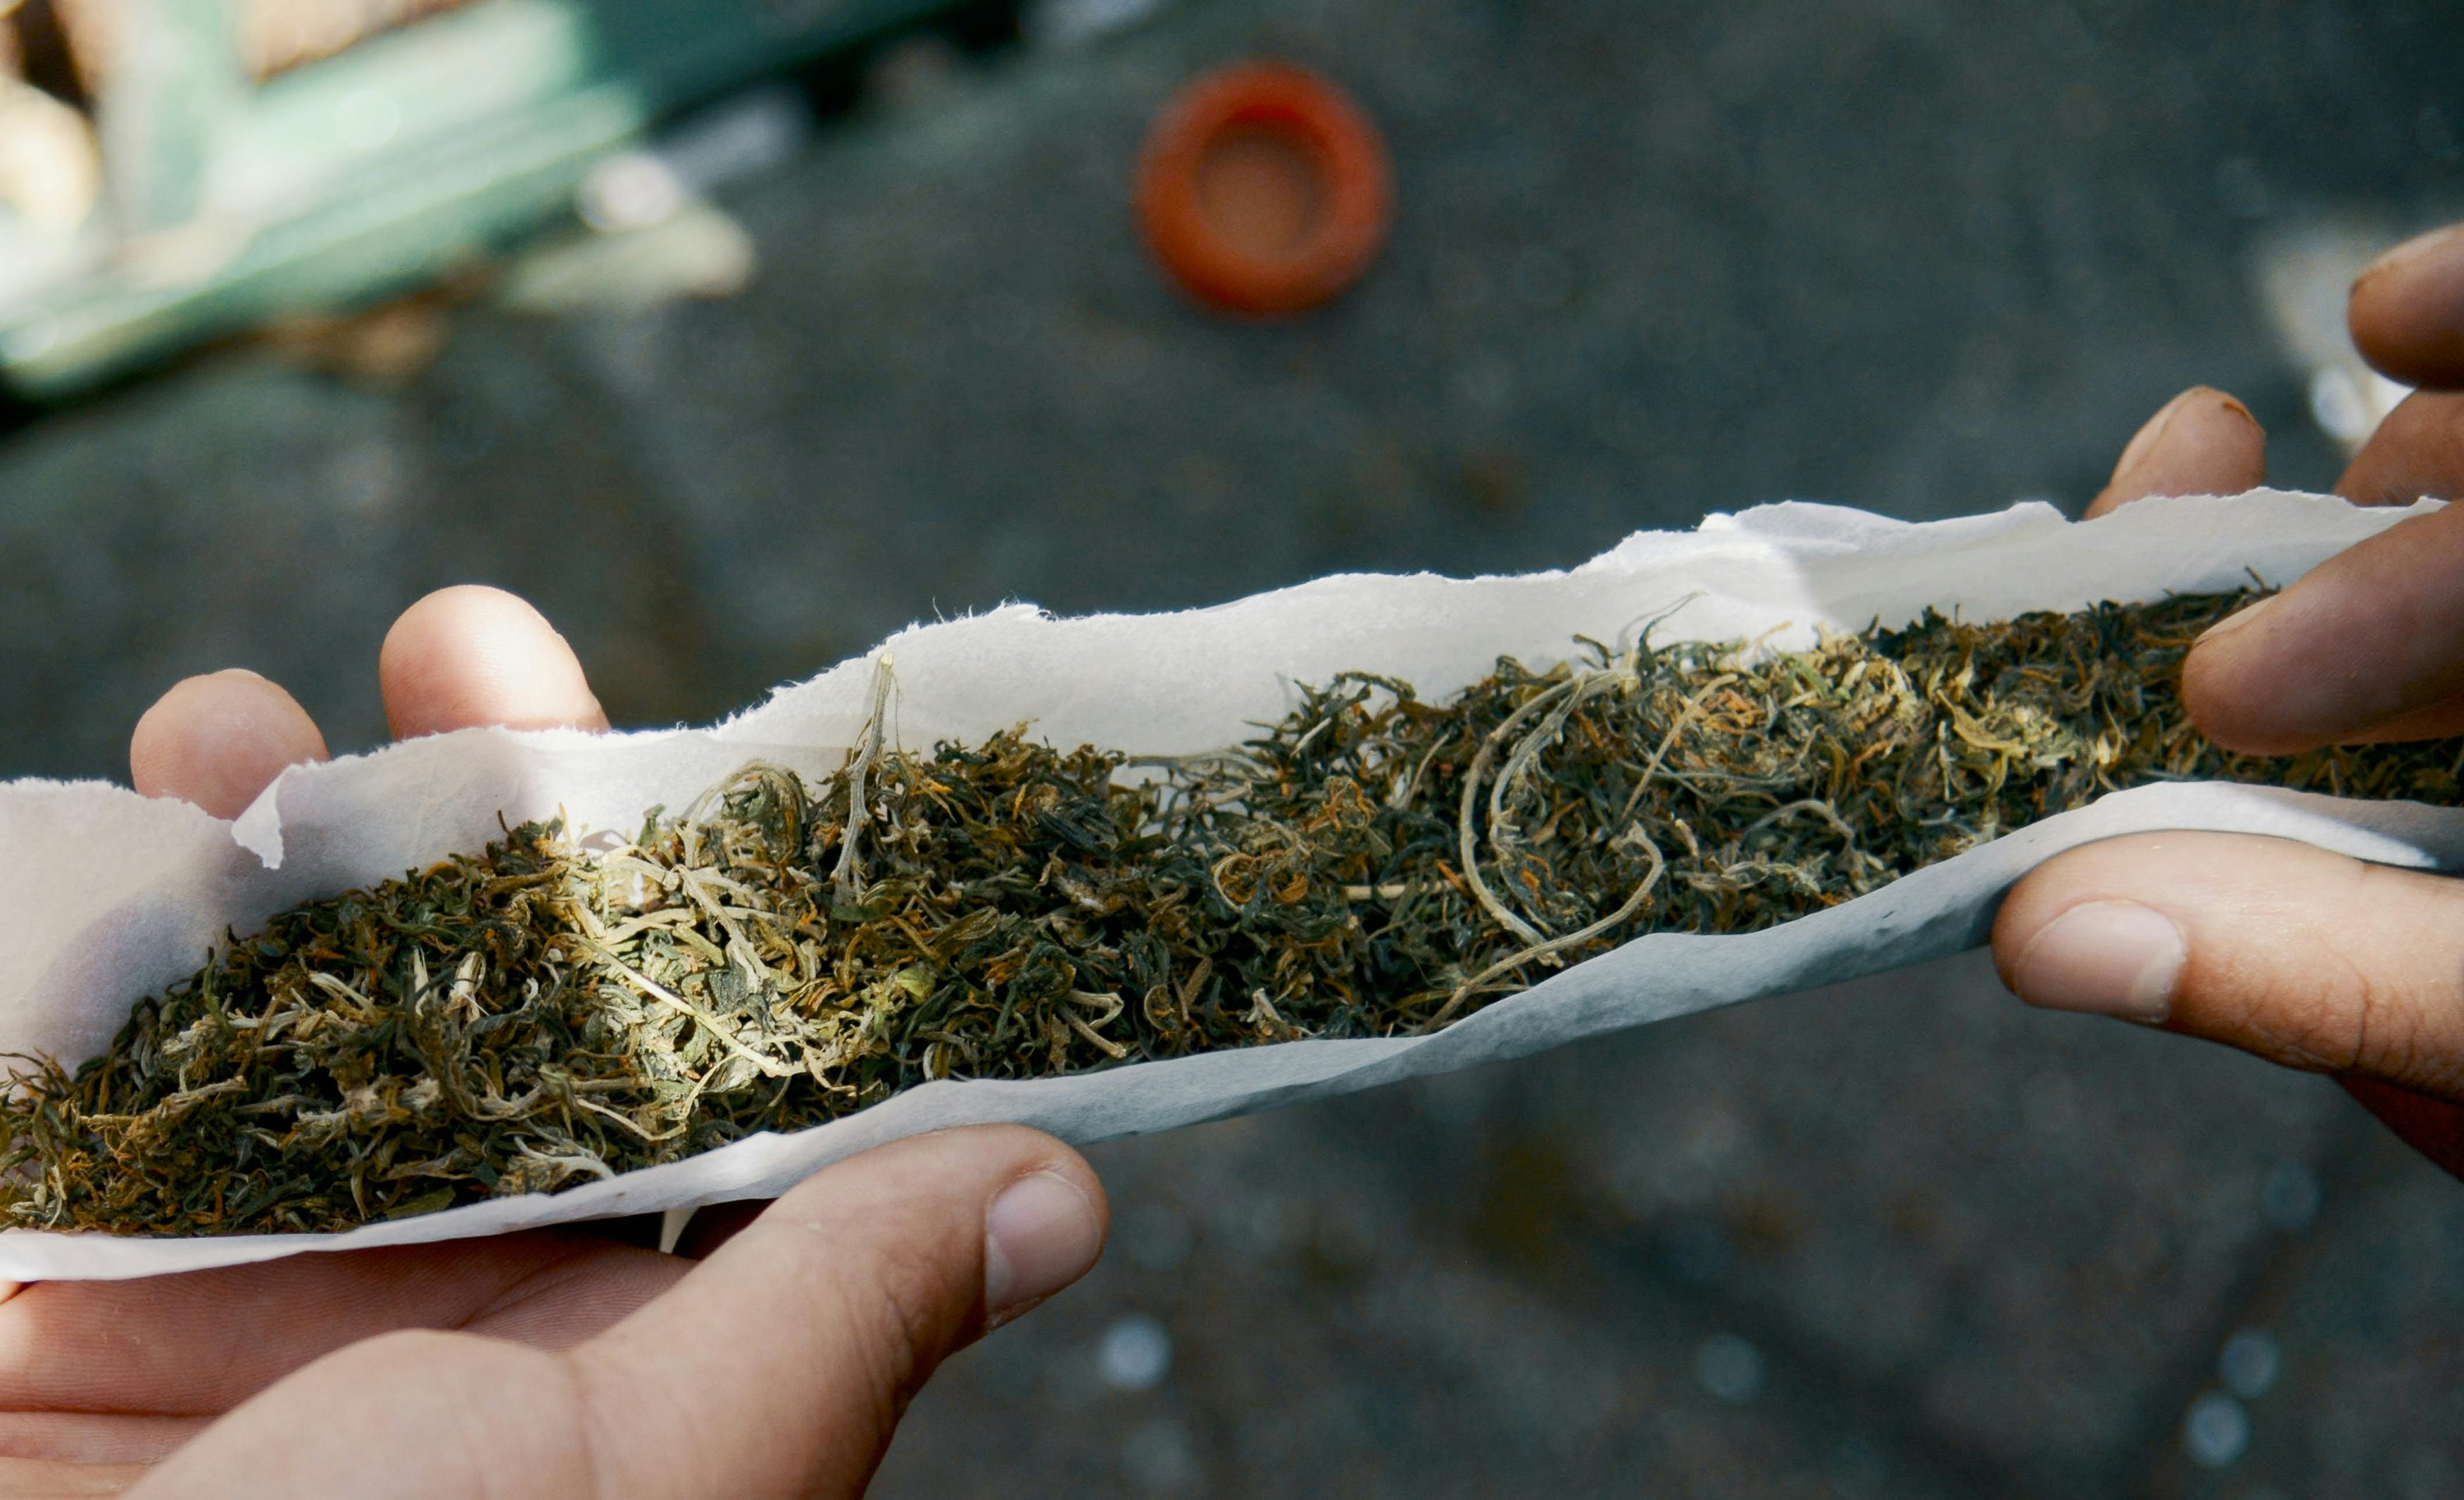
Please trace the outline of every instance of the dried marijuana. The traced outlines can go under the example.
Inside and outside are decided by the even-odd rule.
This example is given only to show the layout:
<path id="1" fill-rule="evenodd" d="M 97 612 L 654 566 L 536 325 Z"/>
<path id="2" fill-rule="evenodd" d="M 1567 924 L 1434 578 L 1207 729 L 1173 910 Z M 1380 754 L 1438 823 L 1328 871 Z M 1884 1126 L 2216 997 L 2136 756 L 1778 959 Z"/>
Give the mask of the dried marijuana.
<path id="1" fill-rule="evenodd" d="M 820 785 L 757 762 L 672 817 L 654 811 L 629 846 L 585 853 L 554 824 L 517 827 L 485 851 L 286 912 L 138 1009 L 105 1053 L 73 1070 L 31 1059 L 0 1111 L 8 1137 L 0 1224 L 153 1234 L 329 1230 L 609 1175 L 847 1114 L 928 1079 L 1040 1076 L 1299 1038 L 1426 1032 L 1643 932 L 1749 932 L 1847 900 L 2021 826 L 2134 783 L 2197 778 L 2271 783 L 2352 796 L 2453 801 L 2460 742 L 2327 750 L 2276 761 L 2227 756 L 2192 731 L 2175 686 L 2190 640 L 2248 596 L 2210 595 L 1975 625 L 1939 618 L 1771 653 L 1715 644 L 1597 646 L 1546 672 L 1511 661 L 1444 704 L 1372 673 L 1340 676 L 1240 749 L 1158 762 L 1035 743 L 1023 730 L 910 755 L 874 742 Z"/>

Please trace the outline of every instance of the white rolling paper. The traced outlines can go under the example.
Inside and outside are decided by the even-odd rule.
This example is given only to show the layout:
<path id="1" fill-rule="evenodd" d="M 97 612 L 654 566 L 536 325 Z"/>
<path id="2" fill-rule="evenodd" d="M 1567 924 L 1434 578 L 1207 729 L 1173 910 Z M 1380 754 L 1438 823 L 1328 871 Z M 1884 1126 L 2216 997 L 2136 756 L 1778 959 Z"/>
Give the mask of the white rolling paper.
<path id="1" fill-rule="evenodd" d="M 1026 723 L 1043 739 L 1165 755 L 1226 746 L 1285 713 L 1298 685 L 1356 668 L 1402 677 L 1435 699 L 1485 675 L 1501 653 L 1539 664 L 1567 655 L 1576 633 L 1611 641 L 1656 616 L 1658 638 L 1812 640 L 1815 629 L 1905 624 L 1929 606 L 1975 619 L 2293 579 L 2339 549 L 2430 508 L 2361 510 L 2331 498 L 2263 491 L 2238 496 L 2146 501 L 2080 524 L 2041 504 L 1927 524 L 1796 502 L 1712 518 L 1694 533 L 1640 533 L 1579 568 L 1517 577 L 1337 576 L 1198 611 L 1055 620 L 1024 605 L 912 629 L 714 728 L 617 734 L 467 731 L 287 772 L 235 823 L 107 784 L 20 782 L 0 786 L 0 895 L 12 915 L 15 943 L 0 956 L 0 1050 L 80 1059 L 102 1048 L 137 999 L 193 970 L 226 930 L 248 931 L 276 910 L 485 845 L 507 823 L 564 812 L 576 827 L 633 830 L 652 805 L 677 805 L 756 755 L 819 774 L 836 767 L 864 722 L 879 651 L 895 653 L 894 739 L 912 748 Z M 2001 893 L 2032 865 L 2061 849 L 2128 830 L 2203 827 L 2282 834 L 2381 862 L 2432 868 L 2464 863 L 2464 812 L 2208 783 L 2142 787 L 2025 829 L 1837 908 L 1754 935 L 1642 937 L 1426 1038 L 1296 1042 L 1048 1080 L 933 1083 L 840 1121 L 546 1195 L 505 1199 L 340 1234 L 147 1239 L 16 1231 L 0 1234 L 0 1279 L 121 1278 L 357 1246 L 430 1241 L 774 1194 L 834 1160 L 891 1138 L 967 1122 L 1023 1121 L 1079 1143 L 1169 1128 L 1544 1049 L 1602 1032 L 1842 980 L 1980 944 Z"/>

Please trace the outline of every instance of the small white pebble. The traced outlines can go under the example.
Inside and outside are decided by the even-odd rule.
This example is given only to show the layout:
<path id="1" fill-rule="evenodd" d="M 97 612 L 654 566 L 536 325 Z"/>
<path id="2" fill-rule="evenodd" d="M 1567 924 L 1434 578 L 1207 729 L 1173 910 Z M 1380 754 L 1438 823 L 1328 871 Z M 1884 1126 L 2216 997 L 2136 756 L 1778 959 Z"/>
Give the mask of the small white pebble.
<path id="1" fill-rule="evenodd" d="M 2205 1468 L 2224 1468 L 2238 1459 L 2247 1447 L 2253 1431 L 2249 1415 L 2239 1401 L 2221 1392 L 2210 1392 L 2195 1400 L 2186 1416 L 2183 1432 L 2183 1448 L 2191 1462 Z"/>
<path id="2" fill-rule="evenodd" d="M 1161 1383 L 1169 1372 L 1173 1356 L 1172 1338 L 1160 1323 L 1148 1315 L 1132 1313 L 1115 1320 L 1103 1334 L 1098 1350 L 1098 1367 L 1105 1384 L 1117 1391 L 1128 1392 L 1147 1391 Z"/>

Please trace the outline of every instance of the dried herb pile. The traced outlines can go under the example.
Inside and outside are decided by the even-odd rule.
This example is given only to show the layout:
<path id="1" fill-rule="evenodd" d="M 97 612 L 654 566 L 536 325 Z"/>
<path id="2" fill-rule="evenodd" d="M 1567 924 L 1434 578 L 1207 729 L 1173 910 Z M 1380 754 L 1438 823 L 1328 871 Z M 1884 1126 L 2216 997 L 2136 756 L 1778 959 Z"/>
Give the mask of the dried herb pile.
<path id="1" fill-rule="evenodd" d="M 1296 1038 L 1427 1031 L 1644 931 L 1749 932 L 1846 900 L 2013 828 L 2129 784 L 2187 777 L 2259 781 L 2356 796 L 2453 801 L 2460 742 L 2323 751 L 2279 761 L 2227 757 L 2191 730 L 2174 686 L 2189 641 L 2247 596 L 2218 594 L 1978 626 L 1938 619 L 1774 654 L 1712 645 L 1599 647 L 1545 673 L 1511 662 L 1444 704 L 1373 674 L 1339 677 L 1239 750 L 1160 763 L 1040 744 L 1022 731 L 915 755 L 874 746 L 819 786 L 758 763 L 614 852 L 583 853 L 553 825 L 518 827 L 486 851 L 284 913 L 137 1011 L 106 1053 L 72 1072 L 34 1060 L 0 1111 L 8 1143 L 0 1223 L 159 1235 L 336 1229 L 500 1194 L 550 1189 L 840 1116 L 929 1079 L 1039 1076 Z"/>

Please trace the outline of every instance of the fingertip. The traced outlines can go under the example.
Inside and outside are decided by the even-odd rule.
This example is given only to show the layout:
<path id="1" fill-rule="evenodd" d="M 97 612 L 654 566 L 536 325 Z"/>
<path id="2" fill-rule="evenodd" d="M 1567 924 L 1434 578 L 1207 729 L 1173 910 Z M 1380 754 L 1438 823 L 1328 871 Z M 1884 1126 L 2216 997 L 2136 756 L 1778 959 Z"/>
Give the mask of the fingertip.
<path id="1" fill-rule="evenodd" d="M 2265 432 L 2246 406 L 2227 392 L 2197 385 L 2175 396 L 2138 430 L 2123 450 L 2108 484 L 2084 512 L 2092 519 L 2138 499 L 2160 496 L 2239 493 L 2259 486 L 2265 479 Z"/>
<path id="2" fill-rule="evenodd" d="M 1997 976 L 2006 990 L 2024 999 L 2019 972 L 2035 938 L 2071 900 L 2080 899 L 2079 883 L 2074 876 L 2079 851 L 2059 852 L 2028 871 L 2005 893 L 1994 915 L 1988 944 Z"/>
<path id="3" fill-rule="evenodd" d="M 2420 390 L 2406 397 L 2384 419 L 2340 477 L 2334 493 L 2361 505 L 2409 505 L 2423 497 L 2453 499 L 2464 495 L 2464 392 Z"/>
<path id="4" fill-rule="evenodd" d="M 1077 1154 L 1067 1152 L 1066 1160 L 1055 1159 L 1011 1181 L 993 1197 L 985 1211 L 984 1298 L 988 1327 L 1000 1327 L 1087 1275 L 1100 1257 L 1108 1234 L 1109 1209 L 1099 1184 Z"/>
<path id="5" fill-rule="evenodd" d="M 132 732 L 129 754 L 133 784 L 142 795 L 187 800 L 219 818 L 236 818 L 287 765 L 328 759 L 323 737 L 306 711 L 282 688 L 252 671 L 231 669 L 183 679 L 146 710 Z"/>
<path id="6" fill-rule="evenodd" d="M 2328 741 L 2318 731 L 2307 709 L 2313 684 L 2297 676 L 2288 689 L 2279 672 L 2270 670 L 2274 642 L 2272 631 L 2255 628 L 2280 610 L 2286 596 L 2279 594 L 2255 602 L 2225 619 L 2195 642 L 2182 663 L 2181 691 L 2184 706 L 2201 735 L 2227 752 L 2254 755 L 2296 754 Z"/>
<path id="7" fill-rule="evenodd" d="M 2348 581 L 2329 575 L 2314 576 L 2227 617 L 2194 642 L 2181 668 L 2182 702 L 2198 733 L 2219 748 L 2233 754 L 2277 757 L 2388 737 L 2380 732 L 2403 710 L 2407 691 L 2419 691 L 2418 679 L 2386 642 L 2386 623 L 2350 608 Z M 2373 670 L 2352 671 L 2354 661 L 2371 662 Z"/>
<path id="8" fill-rule="evenodd" d="M 2453 225 L 2416 236 L 2387 252 L 2357 277 L 2348 296 L 2347 323 L 2356 347 L 2369 364 L 2391 378 L 2418 386 L 2464 386 L 2464 225 Z"/>
<path id="9" fill-rule="evenodd" d="M 2149 877 L 2157 871 L 2197 871 L 2201 843 L 2212 835 L 2158 833 L 2127 835 L 2098 841 L 2054 854 L 2026 873 L 2008 891 L 1993 919 L 1990 944 L 1998 978 L 2013 994 L 2041 1008 L 2097 1012 L 2142 1020 L 2163 1019 L 2187 949 L 2180 925 L 2159 912 L 2163 931 L 2143 917 Z M 2089 981 L 2102 982 L 2105 999 L 2098 1001 Z"/>
<path id="10" fill-rule="evenodd" d="M 2244 754 L 2287 755 L 2328 745 L 2453 734 L 2464 721 L 2464 660 L 2455 648 L 2464 637 L 2464 598 L 2451 585 L 2464 567 L 2464 506 L 2453 505 L 2406 518 L 2323 561 L 2277 595 L 2228 619 L 2194 642 L 2181 669 L 2183 699 L 2198 731 L 2223 749 Z"/>
<path id="11" fill-rule="evenodd" d="M 535 607 L 516 594 L 485 585 L 464 585 L 432 591 L 407 609 L 388 631 L 380 653 L 379 673 L 390 728 L 400 739 L 479 726 L 605 730 L 609 724 L 570 645 Z"/>
<path id="12" fill-rule="evenodd" d="M 1997 970 L 2013 992 L 2035 1006 L 2127 1019 L 2237 1047 L 2277 1063 L 2312 1070 L 2363 1073 L 2453 1101 L 2464 1091 L 2464 942 L 2456 938 L 2464 890 L 2442 876 L 2372 865 L 2297 840 L 2233 833 L 2179 831 L 2125 835 L 2054 855 L 2014 886 L 1997 915 L 1991 939 Z"/>

